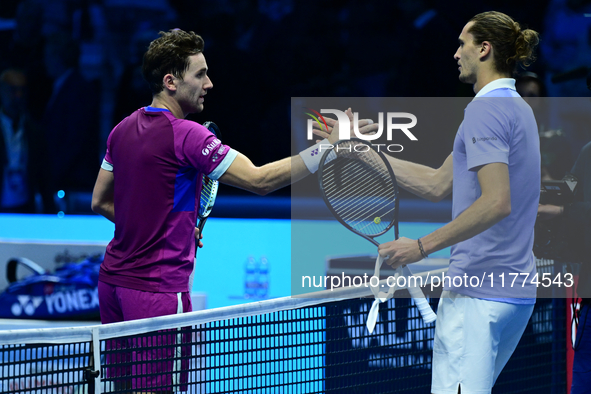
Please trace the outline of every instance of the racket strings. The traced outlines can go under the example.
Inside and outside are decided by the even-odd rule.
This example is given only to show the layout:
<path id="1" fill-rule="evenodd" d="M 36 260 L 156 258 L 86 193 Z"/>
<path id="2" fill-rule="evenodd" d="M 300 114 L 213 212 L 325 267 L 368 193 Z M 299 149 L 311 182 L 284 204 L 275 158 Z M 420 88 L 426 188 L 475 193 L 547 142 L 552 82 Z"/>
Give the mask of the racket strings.
<path id="1" fill-rule="evenodd" d="M 202 183 L 202 188 L 200 196 L 199 216 L 202 217 L 208 216 L 212 209 L 214 204 L 217 191 L 218 183 L 215 181 L 204 175 L 203 174 Z"/>
<path id="2" fill-rule="evenodd" d="M 374 234 L 380 233 L 389 223 L 392 219 L 392 215 L 393 209 L 386 209 L 381 202 L 374 202 L 373 204 L 361 206 L 353 210 L 350 209 L 346 212 L 341 211 L 342 218 L 349 223 L 350 226 L 363 233 Z M 350 205 L 357 205 L 355 202 Z"/>
<path id="3" fill-rule="evenodd" d="M 337 177 L 333 176 L 331 178 L 333 179 L 327 179 L 327 184 L 330 184 L 331 181 L 334 182 L 327 190 L 327 194 L 332 195 L 334 194 L 334 198 L 337 199 L 347 194 L 351 194 L 352 190 L 358 193 L 362 193 L 365 191 L 369 192 L 375 185 L 377 181 L 376 178 L 372 180 L 365 185 L 365 190 L 359 189 L 355 189 L 355 183 L 358 182 L 360 176 L 363 176 L 364 174 L 360 168 L 355 168 L 346 176 L 339 182 L 336 181 Z M 351 170 L 352 165 L 346 165 L 344 170 Z M 340 204 L 335 204 L 336 207 L 340 207 Z M 337 194 L 341 191 L 345 193 Z M 346 204 L 346 199 L 342 201 Z"/>
<path id="4" fill-rule="evenodd" d="M 348 187 L 358 181 L 360 177 L 366 175 L 368 167 L 363 165 L 359 162 L 346 157 L 341 159 L 336 168 L 334 162 L 328 165 L 325 170 L 326 172 L 326 190 L 330 193 L 334 192 L 336 188 L 343 190 L 347 190 Z M 375 183 L 382 181 L 388 183 L 390 179 L 389 174 L 383 163 L 376 163 L 375 161 L 368 166 L 377 173 L 377 177 L 373 177 L 370 182 L 367 183 L 366 188 L 370 189 Z M 342 164 L 342 160 L 347 160 L 345 165 Z M 394 190 L 391 188 L 388 189 L 394 194 Z M 344 172 L 348 175 L 343 176 Z"/>
<path id="5" fill-rule="evenodd" d="M 384 197 L 372 196 L 367 198 L 363 205 L 351 200 L 355 196 L 345 196 L 341 195 L 333 199 L 336 201 L 340 201 L 340 203 L 335 203 L 335 209 L 339 210 L 342 217 L 346 220 L 355 221 L 358 217 L 366 218 L 365 212 L 368 211 L 375 212 L 376 215 L 380 217 L 384 217 L 393 210 L 391 209 L 384 211 L 384 202 Z M 360 189 L 358 193 L 367 193 L 374 188 L 367 187 L 366 190 Z M 395 196 L 386 196 L 386 198 L 395 198 Z M 376 186 L 375 182 L 368 186 Z"/>
<path id="6" fill-rule="evenodd" d="M 367 182 L 361 186 L 357 185 L 355 189 L 351 189 L 351 185 L 355 185 L 355 182 L 359 181 L 358 177 L 365 175 L 365 174 L 358 170 L 353 174 L 349 175 L 347 181 L 344 181 L 342 186 L 339 188 L 334 187 L 329 190 L 329 193 L 339 193 L 337 192 L 342 191 L 346 192 L 335 196 L 335 198 L 339 198 L 340 196 L 353 193 L 362 195 L 369 196 L 370 203 L 373 199 L 371 195 L 373 190 L 377 187 L 379 187 L 381 182 L 387 181 L 387 179 L 381 179 L 374 178 Z M 392 191 L 391 195 L 393 198 L 394 194 Z"/>
<path id="7" fill-rule="evenodd" d="M 348 161 L 343 167 L 337 170 L 333 173 L 328 172 L 327 177 L 332 178 L 333 184 L 329 188 L 330 192 L 331 191 L 337 188 L 342 189 L 346 187 L 351 183 L 357 181 L 359 176 L 365 172 L 363 168 L 353 161 Z M 342 173 L 347 173 L 347 175 L 343 177 Z M 327 170 L 330 171 L 330 168 Z"/>
<path id="8" fill-rule="evenodd" d="M 364 143 L 354 141 L 345 145 L 351 144 L 353 146 L 351 149 L 345 150 L 339 143 L 338 148 L 340 150 L 337 156 L 363 163 L 364 163 L 375 171 L 379 172 L 385 176 L 385 177 L 389 177 L 389 173 L 382 159 L 377 152 L 371 149 Z M 356 151 L 354 146 L 363 146 L 367 147 L 367 151 Z"/>
<path id="9" fill-rule="evenodd" d="M 360 232 L 365 233 L 366 233 L 365 228 L 369 226 L 374 224 L 374 221 L 367 221 L 364 226 L 361 227 L 357 226 L 351 226 L 355 228 Z M 387 218 L 392 215 L 388 214 L 394 213 L 395 209 L 396 208 L 392 208 L 386 212 L 379 214 L 381 218 Z M 369 231 L 371 232 L 368 233 L 376 234 L 377 233 Z M 360 222 L 359 225 L 363 225 L 363 222 Z M 387 224 L 390 221 L 386 221 Z M 385 226 L 380 227 L 381 228 Z"/>
<path id="10" fill-rule="evenodd" d="M 386 230 L 395 218 L 397 194 L 388 170 L 385 164 L 375 151 L 368 148 L 366 152 L 348 151 L 337 153 L 337 158 L 327 164 L 324 169 L 322 179 L 323 189 L 329 203 L 341 219 L 357 231 L 369 235 L 377 235 Z M 347 142 L 344 149 L 349 149 L 351 143 Z"/>

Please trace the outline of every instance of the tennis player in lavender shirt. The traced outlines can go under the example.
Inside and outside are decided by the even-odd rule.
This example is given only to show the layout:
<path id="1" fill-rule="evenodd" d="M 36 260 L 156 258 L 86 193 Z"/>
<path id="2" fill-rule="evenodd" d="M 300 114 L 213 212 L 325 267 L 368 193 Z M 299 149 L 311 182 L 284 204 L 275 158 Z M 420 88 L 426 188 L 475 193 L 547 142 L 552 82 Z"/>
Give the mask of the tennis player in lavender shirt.
<path id="1" fill-rule="evenodd" d="M 536 267 L 532 251 L 534 226 L 539 199 L 540 183 L 540 158 L 538 130 L 532 110 L 515 90 L 515 80 L 511 78 L 518 64 L 526 66 L 533 60 L 533 51 L 539 40 L 536 31 L 522 28 L 507 15 L 492 11 L 476 15 L 464 27 L 459 37 L 459 47 L 454 56 L 459 66 L 459 81 L 472 84 L 476 97 L 464 110 L 464 120 L 457 132 L 452 152 L 439 169 L 404 161 L 388 156 L 399 185 L 418 196 L 437 202 L 453 192 L 453 220 L 441 228 L 417 240 L 405 238 L 379 245 L 379 254 L 394 268 L 421 260 L 436 251 L 452 246 L 448 276 L 457 280 L 446 282 L 439 304 L 434 343 L 431 392 L 437 394 L 489 394 L 498 376 L 516 347 L 532 313 L 537 289 L 532 282 Z M 495 282 L 485 281 L 480 287 L 465 279 L 475 277 L 480 280 L 483 274 L 491 275 Z M 513 279 L 516 273 L 519 278 L 511 285 L 508 279 L 502 287 L 501 274 Z M 328 133 L 317 132 L 326 138 Z M 529 274 L 529 282 L 523 279 Z"/>
<path id="2" fill-rule="evenodd" d="M 108 137 L 106 154 L 94 187 L 92 209 L 115 223 L 115 234 L 106 251 L 99 275 L 99 298 L 102 324 L 187 312 L 191 310 L 189 277 L 193 269 L 195 252 L 195 238 L 200 238 L 195 227 L 199 203 L 202 173 L 212 179 L 262 195 L 297 181 L 317 169 L 320 155 L 315 154 L 316 145 L 295 156 L 257 167 L 244 155 L 224 144 L 202 125 L 185 119 L 188 114 L 202 112 L 207 92 L 213 87 L 203 52 L 203 39 L 194 33 L 175 29 L 161 34 L 150 45 L 143 59 L 143 74 L 153 92 L 153 102 L 148 106 L 137 110 L 115 127 Z M 173 361 L 156 363 L 156 375 L 119 382 L 125 388 L 142 389 L 159 386 L 158 392 L 174 386 L 171 374 Z M 109 369 L 110 376 L 136 376 L 146 372 L 146 364 L 133 363 L 133 370 Z M 364 133 L 378 128 L 367 120 L 360 120 L 358 125 Z M 134 351 L 131 356 L 134 360 L 150 360 L 151 353 Z M 159 358 L 172 360 L 173 346 L 168 348 Z M 338 136 L 336 132 L 329 143 L 334 143 Z M 187 382 L 184 375 L 179 383 Z M 113 342 L 110 346 L 122 346 Z"/>
<path id="3" fill-rule="evenodd" d="M 507 15 L 493 11 L 476 15 L 464 27 L 459 37 L 459 47 L 454 57 L 459 66 L 461 82 L 473 84 L 476 96 L 466 109 L 453 146 L 453 152 L 438 170 L 392 159 L 394 171 L 403 187 L 425 198 L 439 200 L 453 191 L 453 220 L 445 226 L 417 240 L 404 238 L 383 244 L 379 248 L 380 255 L 389 256 L 389 264 L 395 267 L 417 261 L 438 250 L 452 246 L 448 276 L 466 278 L 491 274 L 495 282 L 476 287 L 472 283 L 457 285 L 458 281 L 446 283 L 439 306 L 434 345 L 431 392 L 438 394 L 490 393 L 496 380 L 521 338 L 533 309 L 536 292 L 535 285 L 523 281 L 521 276 L 518 284 L 501 286 L 499 274 L 529 274 L 530 279 L 535 272 L 535 260 L 532 252 L 534 227 L 539 199 L 540 181 L 540 156 L 536 122 L 531 109 L 515 90 L 515 80 L 511 78 L 517 64 L 526 65 L 533 60 L 533 50 L 539 41 L 536 31 L 522 28 Z"/>

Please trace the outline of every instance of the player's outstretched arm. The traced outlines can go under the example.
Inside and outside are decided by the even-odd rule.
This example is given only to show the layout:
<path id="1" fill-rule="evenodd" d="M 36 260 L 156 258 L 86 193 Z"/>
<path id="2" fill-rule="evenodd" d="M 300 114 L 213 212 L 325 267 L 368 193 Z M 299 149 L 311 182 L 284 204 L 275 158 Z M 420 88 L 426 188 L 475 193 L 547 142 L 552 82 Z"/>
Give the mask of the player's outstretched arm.
<path id="1" fill-rule="evenodd" d="M 385 155 L 393 170 L 399 185 L 406 190 L 420 197 L 424 198 L 433 202 L 437 202 L 444 198 L 451 193 L 453 184 L 453 158 L 451 154 L 447 157 L 442 166 L 436 169 L 431 167 L 398 159 L 387 154 Z"/>
<path id="2" fill-rule="evenodd" d="M 307 149 L 298 155 L 267 164 L 260 167 L 255 166 L 245 155 L 238 153 L 238 155 L 230 166 L 220 178 L 219 181 L 223 183 L 250 191 L 260 195 L 264 195 L 295 182 L 316 171 L 320 159 L 320 155 L 312 151 L 317 150 L 317 145 Z M 358 120 L 358 129 L 363 133 L 370 133 L 376 131 L 379 125 L 370 123 L 366 120 Z M 334 144 L 338 139 L 338 125 L 332 124 L 331 129 L 332 133 L 317 134 L 327 139 L 329 144 Z M 353 120 L 353 115 L 350 107 L 346 112 L 352 122 Z M 353 125 L 351 121 L 351 129 Z"/>
<path id="3" fill-rule="evenodd" d="M 252 192 L 260 195 L 264 195 L 295 182 L 310 174 L 303 161 L 299 155 L 272 162 L 260 167 L 255 166 L 245 155 L 238 153 L 237 157 L 223 175 L 219 179 L 220 182 Z"/>
<path id="4" fill-rule="evenodd" d="M 97 177 L 93 192 L 91 207 L 94 212 L 101 215 L 114 222 L 115 218 L 114 207 L 114 179 L 113 172 L 105 170 L 101 168 Z"/>

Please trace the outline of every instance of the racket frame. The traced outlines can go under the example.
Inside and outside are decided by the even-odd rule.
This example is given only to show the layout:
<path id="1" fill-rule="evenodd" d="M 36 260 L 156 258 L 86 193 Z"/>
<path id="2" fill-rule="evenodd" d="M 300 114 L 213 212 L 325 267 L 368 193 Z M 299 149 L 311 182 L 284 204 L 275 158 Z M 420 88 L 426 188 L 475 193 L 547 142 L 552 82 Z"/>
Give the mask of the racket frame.
<path id="1" fill-rule="evenodd" d="M 399 239 L 398 222 L 399 200 L 399 191 L 395 175 L 389 163 L 383 153 L 377 150 L 370 144 L 358 138 L 352 138 L 345 140 L 340 140 L 335 143 L 332 148 L 325 151 L 321 157 L 318 172 L 319 188 L 326 205 L 336 219 L 348 229 L 360 236 L 371 242 L 378 248 L 380 244 L 373 238 L 383 235 L 394 226 L 395 240 Z M 369 236 L 356 230 L 342 219 L 336 212 L 328 200 L 323 187 L 323 177 L 324 167 L 327 161 L 328 156 L 334 148 L 344 141 L 357 141 L 368 146 L 382 159 L 392 180 L 392 185 L 394 189 L 395 197 L 395 207 L 394 218 L 384 230 L 373 236 Z M 428 324 L 436 320 L 436 316 L 420 288 L 409 288 L 407 290 L 414 301 L 421 314 L 423 321 Z M 410 273 L 406 265 L 404 268 Z"/>
<path id="2" fill-rule="evenodd" d="M 197 209 L 198 218 L 197 216 L 198 222 L 197 228 L 199 229 L 199 234 L 201 234 L 205 224 L 213 208 L 216 199 L 219 182 L 217 180 L 213 180 L 209 178 L 203 173 L 202 178 L 201 190 L 199 194 L 200 201 L 198 211 Z M 212 182 L 211 188 L 205 208 L 203 212 L 201 212 L 201 200 L 204 186 L 207 181 Z M 214 122 L 208 121 L 203 123 L 203 126 L 207 128 L 216 138 L 221 139 L 221 133 L 218 126 Z M 199 239 L 195 238 L 195 258 L 199 247 Z"/>
<path id="3" fill-rule="evenodd" d="M 209 193 L 208 199 L 203 212 L 199 212 L 198 213 L 199 224 L 198 227 L 201 233 L 206 221 L 212 210 L 216 199 L 218 187 L 219 182 L 215 180 L 211 180 L 211 179 L 204 175 L 203 174 L 202 181 L 202 192 L 203 194 L 203 189 L 205 182 L 211 182 L 211 190 Z M 201 210 L 201 200 L 200 205 L 199 211 Z M 200 199 L 202 197 L 200 194 Z"/>
<path id="4" fill-rule="evenodd" d="M 324 201 L 327 206 L 335 218 L 349 230 L 371 242 L 376 246 L 380 245 L 374 238 L 385 234 L 394 226 L 395 240 L 399 238 L 398 222 L 399 200 L 399 191 L 395 175 L 389 163 L 383 153 L 377 150 L 370 144 L 366 141 L 356 138 L 350 138 L 352 139 L 340 140 L 333 144 L 333 148 L 327 150 L 322 154 L 319 166 L 318 175 L 319 188 Z M 333 208 L 324 191 L 323 184 L 323 175 L 325 164 L 327 164 L 327 158 L 331 151 L 342 142 L 349 142 L 352 141 L 356 141 L 368 146 L 382 159 L 391 178 L 395 196 L 395 207 L 394 218 L 383 231 L 373 236 L 366 235 L 356 230 L 342 219 Z"/>

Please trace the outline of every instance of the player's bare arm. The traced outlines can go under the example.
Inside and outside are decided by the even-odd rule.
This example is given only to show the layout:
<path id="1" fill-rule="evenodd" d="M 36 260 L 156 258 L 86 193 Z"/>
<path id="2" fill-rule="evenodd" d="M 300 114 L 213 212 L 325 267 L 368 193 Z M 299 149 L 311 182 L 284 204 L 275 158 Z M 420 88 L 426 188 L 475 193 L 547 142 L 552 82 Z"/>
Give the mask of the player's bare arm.
<path id="1" fill-rule="evenodd" d="M 443 163 L 442 166 L 436 169 L 431 167 L 419 164 L 398 159 L 386 154 L 386 156 L 396 176 L 397 181 L 400 186 L 406 190 L 420 197 L 436 203 L 451 193 L 453 184 L 453 156 L 450 154 Z"/>
<path id="2" fill-rule="evenodd" d="M 273 191 L 288 185 L 301 179 L 310 174 L 303 161 L 300 156 L 294 156 L 270 163 L 260 167 L 255 166 L 245 155 L 238 153 L 237 157 L 223 175 L 219 178 L 219 182 L 253 192 L 260 195 L 265 195 Z"/>
<path id="3" fill-rule="evenodd" d="M 114 205 L 114 179 L 113 172 L 105 170 L 101 168 L 99 171 L 93 192 L 91 207 L 94 212 L 103 216 L 112 222 L 115 220 Z"/>
<path id="4" fill-rule="evenodd" d="M 273 191 L 298 181 L 311 173 L 300 155 L 287 158 L 258 167 L 253 164 L 245 155 L 239 153 L 234 161 L 219 180 L 223 183 L 250 191 L 260 195 L 265 195 Z M 375 132 L 379 126 L 367 120 L 358 120 L 358 127 L 361 133 L 366 133 Z M 338 139 L 338 124 L 332 123 L 331 130 L 337 130 L 333 133 L 325 133 L 321 135 L 327 139 L 330 144 L 336 143 Z M 350 119 L 353 120 L 353 115 L 350 107 L 346 112 Z M 353 121 L 350 126 L 353 127 Z"/>
<path id="5" fill-rule="evenodd" d="M 421 239 L 425 253 L 429 254 L 470 238 L 493 226 L 511 213 L 511 198 L 508 166 L 503 163 L 493 163 L 482 166 L 478 171 L 478 179 L 482 195 L 453 221 Z M 379 246 L 379 254 L 383 256 L 389 256 L 387 263 L 393 267 L 397 267 L 406 264 L 412 263 L 420 260 L 421 256 L 417 241 L 406 238 L 400 238 L 399 240 L 385 243 Z"/>

